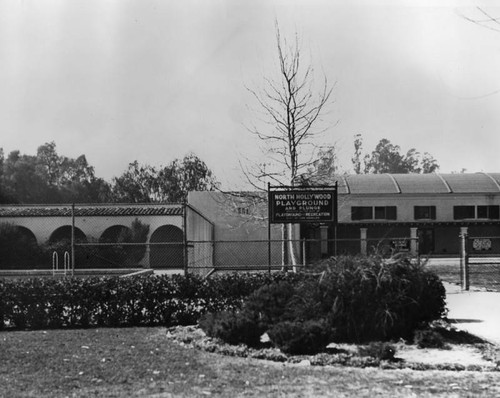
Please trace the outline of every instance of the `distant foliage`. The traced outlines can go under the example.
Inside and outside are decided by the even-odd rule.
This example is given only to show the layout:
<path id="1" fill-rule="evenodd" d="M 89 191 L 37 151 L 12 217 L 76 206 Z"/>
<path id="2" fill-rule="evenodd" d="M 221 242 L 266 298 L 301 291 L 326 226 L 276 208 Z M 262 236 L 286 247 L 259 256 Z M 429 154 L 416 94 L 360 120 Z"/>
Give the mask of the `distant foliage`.
<path id="1" fill-rule="evenodd" d="M 218 185 L 216 178 L 203 160 L 192 153 L 188 154 L 181 159 L 175 159 L 166 166 L 158 168 L 147 165 L 141 165 L 136 161 L 132 162 L 124 173 L 109 183 L 95 175 L 94 168 L 88 163 L 85 155 L 80 155 L 75 159 L 57 154 L 55 141 L 38 146 L 36 155 L 23 154 L 18 150 L 11 151 L 6 157 L 2 148 L 0 148 L 0 204 L 47 204 L 70 203 L 107 203 L 111 202 L 134 203 L 165 202 L 179 203 L 185 200 L 189 191 L 196 190 L 214 190 Z"/>
<path id="2" fill-rule="evenodd" d="M 363 155 L 363 140 L 361 134 L 356 134 L 354 144 L 355 151 L 352 160 L 353 167 L 356 174 L 372 173 L 374 174 L 391 173 L 395 174 L 402 173 L 417 173 L 419 174 L 437 172 L 439 168 L 439 165 L 435 158 L 427 152 L 421 153 L 414 148 L 410 149 L 406 154 L 401 152 L 401 148 L 397 145 L 392 144 L 388 139 L 382 138 L 371 153 Z"/>
<path id="3" fill-rule="evenodd" d="M 69 203 L 73 202 L 92 203 L 109 201 L 111 190 L 109 185 L 102 179 L 95 176 L 94 168 L 88 164 L 84 154 L 75 159 L 57 155 L 56 146 L 54 142 L 44 144 L 38 147 L 36 156 L 22 154 L 17 150 L 10 152 L 6 158 L 0 149 L 0 203 Z"/>
<path id="4" fill-rule="evenodd" d="M 445 290 L 437 276 L 425 269 L 423 265 L 408 257 L 401 256 L 387 259 L 375 255 L 368 257 L 341 257 L 323 262 L 314 270 L 319 274 L 304 274 L 294 281 L 279 281 L 258 289 L 246 299 L 241 310 L 231 315 L 231 322 L 221 327 L 216 323 L 223 320 L 216 315 L 211 318 L 214 325 L 205 330 L 207 334 L 224 339 L 224 335 L 232 335 L 231 343 L 244 342 L 235 340 L 239 334 L 228 329 L 241 326 L 239 318 L 252 320 L 256 334 L 267 332 L 273 344 L 286 352 L 298 354 L 314 353 L 324 348 L 328 342 L 361 343 L 375 341 L 387 341 L 400 338 L 411 339 L 415 330 L 425 327 L 429 322 L 441 318 L 445 313 Z M 217 333 L 222 328 L 225 333 Z"/>
<path id="5" fill-rule="evenodd" d="M 113 179 L 113 201 L 118 202 L 138 203 L 161 202 L 179 203 L 186 200 L 188 192 L 196 190 L 207 191 L 215 190 L 218 184 L 212 172 L 204 162 L 194 154 L 191 153 L 185 156 L 182 160 L 176 159 L 166 166 L 158 168 L 148 165 L 141 165 L 136 161 L 130 163 L 128 168 L 120 177 Z"/>

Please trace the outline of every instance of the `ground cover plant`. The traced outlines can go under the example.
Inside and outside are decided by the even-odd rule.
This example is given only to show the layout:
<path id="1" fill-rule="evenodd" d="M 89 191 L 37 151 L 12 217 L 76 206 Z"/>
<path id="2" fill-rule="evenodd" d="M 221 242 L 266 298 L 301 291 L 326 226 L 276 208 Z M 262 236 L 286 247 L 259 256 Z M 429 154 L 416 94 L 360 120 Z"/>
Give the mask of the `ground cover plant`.
<path id="1" fill-rule="evenodd" d="M 445 313 L 445 290 L 439 278 L 421 264 L 406 256 L 398 256 L 387 259 L 374 255 L 369 257 L 351 256 L 332 258 L 316 266 L 310 274 L 292 283 L 285 281 L 278 281 L 264 286 L 250 294 L 245 300 L 242 308 L 231 312 L 210 313 L 202 317 L 200 325 L 209 336 L 217 337 L 234 344 L 243 343 L 252 346 L 259 346 L 262 333 L 267 333 L 272 343 L 287 353 L 305 354 L 321 351 L 330 342 L 363 343 L 373 341 L 389 341 L 401 338 L 411 340 L 416 330 L 425 328 L 427 324 L 442 317 Z"/>

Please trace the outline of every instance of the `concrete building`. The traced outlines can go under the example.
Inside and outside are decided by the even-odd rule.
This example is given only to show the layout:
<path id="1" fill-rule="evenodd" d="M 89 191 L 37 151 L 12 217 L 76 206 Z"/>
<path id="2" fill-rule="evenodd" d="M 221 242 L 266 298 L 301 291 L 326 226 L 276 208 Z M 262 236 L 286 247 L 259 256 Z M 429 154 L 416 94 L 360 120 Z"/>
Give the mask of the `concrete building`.
<path id="1" fill-rule="evenodd" d="M 500 173 L 477 173 L 473 174 L 381 174 L 347 175 L 338 177 L 338 224 L 309 223 L 300 225 L 296 236 L 306 240 L 305 254 L 307 261 L 342 253 L 365 253 L 375 250 L 404 250 L 417 254 L 441 257 L 457 257 L 460 252 L 460 234 L 466 234 L 471 238 L 469 249 L 479 255 L 500 255 Z M 260 195 L 263 200 L 255 200 L 259 195 L 240 194 L 235 201 L 233 195 L 209 192 L 190 192 L 188 201 L 214 222 L 214 240 L 267 240 L 267 223 L 263 221 L 267 212 L 267 203 L 264 196 Z M 277 229 L 273 225 L 273 237 L 279 236 Z"/>
<path id="2" fill-rule="evenodd" d="M 67 205 L 18 205 L 0 206 L 0 223 L 13 225 L 29 240 L 39 246 L 49 243 L 71 240 L 72 230 L 74 224 L 74 238 L 77 243 L 77 251 L 82 251 L 87 248 L 86 253 L 90 252 L 88 248 L 97 247 L 99 243 L 110 244 L 120 241 L 119 236 L 131 230 L 133 223 L 137 220 L 148 228 L 148 233 L 143 245 L 144 249 L 142 255 L 136 257 L 132 265 L 150 268 L 184 268 L 189 265 L 203 265 L 212 262 L 209 248 L 204 248 L 203 254 L 186 246 L 186 241 L 211 241 L 213 237 L 213 224 L 191 206 L 178 204 L 130 204 L 124 205 L 100 204 L 98 205 L 77 205 L 73 208 Z M 97 262 L 102 266 L 112 266 L 113 258 L 105 258 L 106 246 L 100 246 L 101 250 L 93 255 L 93 259 L 87 258 L 91 266 Z M 75 264 L 78 266 L 90 267 L 86 264 Z"/>

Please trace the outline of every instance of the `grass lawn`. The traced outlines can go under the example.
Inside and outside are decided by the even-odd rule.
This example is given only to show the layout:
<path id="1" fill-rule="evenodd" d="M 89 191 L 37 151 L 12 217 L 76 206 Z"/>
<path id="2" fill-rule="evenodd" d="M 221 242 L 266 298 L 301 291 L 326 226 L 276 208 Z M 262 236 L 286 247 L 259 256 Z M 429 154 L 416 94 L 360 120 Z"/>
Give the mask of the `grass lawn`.
<path id="1" fill-rule="evenodd" d="M 347 396 L 357 397 L 390 396 L 500 396 L 500 372 L 477 372 L 382 370 L 377 368 L 309 367 L 218 355 L 183 347 L 167 339 L 165 328 L 142 328 L 108 329 L 28 331 L 0 332 L 0 397 L 112 397 L 141 396 L 165 397 L 176 396 L 219 396 L 223 397 L 246 396 L 286 397 Z"/>

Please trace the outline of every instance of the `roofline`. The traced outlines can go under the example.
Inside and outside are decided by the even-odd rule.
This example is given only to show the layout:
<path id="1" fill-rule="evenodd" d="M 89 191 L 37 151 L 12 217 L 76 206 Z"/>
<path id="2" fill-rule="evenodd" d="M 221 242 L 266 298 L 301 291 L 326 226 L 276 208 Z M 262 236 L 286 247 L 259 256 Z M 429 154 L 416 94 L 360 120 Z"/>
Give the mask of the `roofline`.
<path id="1" fill-rule="evenodd" d="M 442 181 L 446 188 L 448 192 L 449 193 L 453 193 L 453 191 L 450 186 L 448 182 L 446 180 L 441 174 L 437 173 L 434 174 Z"/>
<path id="2" fill-rule="evenodd" d="M 399 194 L 403 193 L 402 192 L 400 187 L 394 176 L 392 174 L 388 173 L 387 175 L 388 175 L 394 184 L 396 189 L 396 192 Z"/>
<path id="3" fill-rule="evenodd" d="M 488 173 L 484 172 L 481 172 L 481 174 L 483 174 L 490 178 L 494 183 L 497 188 L 498 188 L 498 189 L 500 193 L 500 185 L 496 179 Z"/>
<path id="4" fill-rule="evenodd" d="M 59 204 L 0 204 L 0 207 L 57 207 L 61 208 L 66 207 L 72 207 L 73 205 L 76 207 L 147 207 L 145 206 L 158 207 L 166 206 L 173 207 L 180 207 L 184 206 L 184 203 L 73 203 L 63 203 Z"/>

